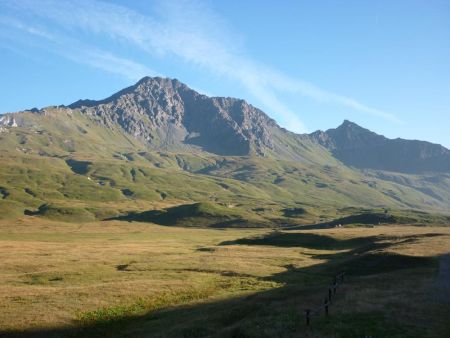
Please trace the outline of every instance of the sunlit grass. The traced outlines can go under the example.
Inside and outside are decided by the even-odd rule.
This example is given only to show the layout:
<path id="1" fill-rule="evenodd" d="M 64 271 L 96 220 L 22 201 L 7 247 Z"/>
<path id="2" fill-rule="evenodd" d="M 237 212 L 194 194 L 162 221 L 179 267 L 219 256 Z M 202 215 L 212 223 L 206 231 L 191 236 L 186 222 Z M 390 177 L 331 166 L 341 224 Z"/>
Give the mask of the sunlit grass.
<path id="1" fill-rule="evenodd" d="M 268 327 L 277 328 L 288 335 L 303 330 L 303 318 L 300 314 L 305 308 L 322 302 L 327 285 L 334 273 L 348 266 L 349 278 L 337 301 L 342 305 L 331 310 L 343 323 L 338 331 L 344 333 L 359 326 L 351 319 L 354 311 L 367 314 L 361 325 L 379 315 L 396 317 L 389 330 L 404 329 L 402 321 L 423 329 L 423 322 L 413 320 L 421 312 L 413 306 L 411 315 L 390 309 L 394 301 L 404 307 L 420 300 L 434 316 L 440 316 L 426 283 L 432 283 L 436 269 L 435 257 L 447 251 L 450 229 L 445 227 L 382 226 L 373 228 L 350 228 L 277 232 L 265 229 L 234 229 L 220 230 L 159 226 L 148 223 L 111 222 L 65 223 L 34 218 L 24 218 L 13 221 L 0 221 L 0 233 L 2 270 L 0 274 L 0 328 L 5 329 L 22 329 L 34 327 L 86 326 L 124 322 L 133 327 L 133 318 L 143 318 L 144 323 L 140 330 L 158 332 L 158 327 L 169 320 L 174 333 L 198 325 L 196 318 L 205 318 L 205 331 L 212 325 L 220 328 L 227 337 L 230 325 L 246 335 L 252 328 L 263 336 Z M 326 332 L 338 329 L 333 322 L 322 323 L 323 319 L 314 319 Z M 399 256 L 394 265 L 382 255 Z M 438 330 L 438 323 L 427 317 L 432 322 L 433 330 Z M 358 266 L 365 267 L 363 271 L 351 269 Z M 413 285 L 418 292 L 410 293 Z M 261 322 L 255 316 L 264 316 Z M 356 249 L 359 256 L 352 257 Z M 403 298 L 409 293 L 412 298 Z"/>

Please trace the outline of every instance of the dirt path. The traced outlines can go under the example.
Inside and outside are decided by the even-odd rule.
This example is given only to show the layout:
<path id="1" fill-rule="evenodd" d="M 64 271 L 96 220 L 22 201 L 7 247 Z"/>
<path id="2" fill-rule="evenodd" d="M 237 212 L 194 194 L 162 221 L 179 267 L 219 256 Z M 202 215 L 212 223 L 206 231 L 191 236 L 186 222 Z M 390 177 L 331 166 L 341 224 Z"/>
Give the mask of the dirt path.
<path id="1" fill-rule="evenodd" d="M 446 254 L 440 258 L 439 267 L 439 271 L 436 282 L 436 288 L 439 294 L 440 299 L 445 302 L 450 302 L 450 254 Z"/>

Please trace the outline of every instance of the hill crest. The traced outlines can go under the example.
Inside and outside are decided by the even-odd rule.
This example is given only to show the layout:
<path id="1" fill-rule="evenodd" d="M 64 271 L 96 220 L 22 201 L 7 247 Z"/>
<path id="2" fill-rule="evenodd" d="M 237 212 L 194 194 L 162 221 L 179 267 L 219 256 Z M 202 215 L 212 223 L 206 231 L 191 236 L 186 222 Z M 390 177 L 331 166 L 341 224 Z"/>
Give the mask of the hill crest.
<path id="1" fill-rule="evenodd" d="M 334 156 L 345 164 L 362 169 L 371 169 L 416 174 L 431 172 L 450 172 L 450 151 L 441 145 L 423 141 L 400 139 L 402 138 L 390 139 L 362 127 L 346 119 L 339 127 L 325 131 L 318 131 L 310 135 L 313 140 L 330 150 Z"/>

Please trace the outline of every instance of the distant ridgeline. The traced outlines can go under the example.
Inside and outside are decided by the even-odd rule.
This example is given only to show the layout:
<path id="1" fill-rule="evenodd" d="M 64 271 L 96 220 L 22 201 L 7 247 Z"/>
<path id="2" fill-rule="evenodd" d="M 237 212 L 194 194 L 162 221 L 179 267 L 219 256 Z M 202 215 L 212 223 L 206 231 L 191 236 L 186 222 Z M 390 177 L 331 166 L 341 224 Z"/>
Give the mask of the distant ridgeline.
<path id="1" fill-rule="evenodd" d="M 335 129 L 300 135 L 285 130 L 259 109 L 240 99 L 204 96 L 175 79 L 145 77 L 134 85 L 100 101 L 80 100 L 68 106 L 57 106 L 0 115 L 0 217 L 6 218 L 26 215 L 77 221 L 86 221 L 119 217 L 149 217 L 154 221 L 164 221 L 184 210 L 167 210 L 163 215 L 146 214 L 150 209 L 183 205 L 198 217 L 211 212 L 220 214 L 214 224 L 229 225 L 241 224 L 264 225 L 320 222 L 335 217 L 349 216 L 346 208 L 411 209 L 445 213 L 450 211 L 450 150 L 427 142 L 385 138 L 348 121 Z"/>

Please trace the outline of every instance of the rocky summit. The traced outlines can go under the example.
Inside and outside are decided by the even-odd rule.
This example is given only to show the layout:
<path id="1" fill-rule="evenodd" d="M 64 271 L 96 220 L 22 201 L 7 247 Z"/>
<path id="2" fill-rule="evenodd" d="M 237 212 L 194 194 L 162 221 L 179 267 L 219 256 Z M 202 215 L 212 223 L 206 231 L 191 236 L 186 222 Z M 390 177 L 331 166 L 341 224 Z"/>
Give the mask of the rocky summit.
<path id="1" fill-rule="evenodd" d="M 302 218 L 316 221 L 333 210 L 357 207 L 427 209 L 448 212 L 450 203 L 450 152 L 442 146 L 420 141 L 391 140 L 347 121 L 337 128 L 303 135 L 292 133 L 282 128 L 264 112 L 241 99 L 201 95 L 176 79 L 146 77 L 134 84 L 101 101 L 81 100 L 67 106 L 62 105 L 5 114 L 0 117 L 0 190 L 3 196 L 0 201 L 1 217 L 24 215 L 69 213 L 61 205 L 81 203 L 83 211 L 74 214 L 89 220 L 123 215 L 126 211 L 116 207 L 108 209 L 101 203 L 132 204 L 136 209 L 146 202 L 185 203 L 202 202 L 228 206 L 238 206 L 249 215 L 258 209 L 256 225 L 264 225 L 269 218 L 284 217 L 284 210 L 304 210 Z"/>
<path id="2" fill-rule="evenodd" d="M 69 108 L 79 110 L 97 122 L 109 128 L 115 128 L 120 127 L 125 132 L 143 141 L 152 148 L 166 150 L 181 150 L 193 147 L 219 155 L 244 155 L 257 154 L 262 155 L 267 151 L 273 150 L 280 146 L 273 137 L 282 132 L 275 122 L 263 112 L 242 100 L 233 98 L 209 97 L 198 93 L 179 81 L 175 79 L 145 77 L 136 84 L 119 92 L 104 100 L 100 101 L 81 100 L 71 104 Z"/>
<path id="3" fill-rule="evenodd" d="M 359 168 L 374 169 L 405 173 L 450 172 L 450 150 L 440 145 L 422 141 L 399 139 L 389 139 L 381 135 L 375 133 L 356 124 L 346 120 L 342 125 L 335 129 L 330 129 L 325 132 L 317 131 L 310 136 L 323 146 L 330 150 L 334 156 L 345 164 Z"/>

